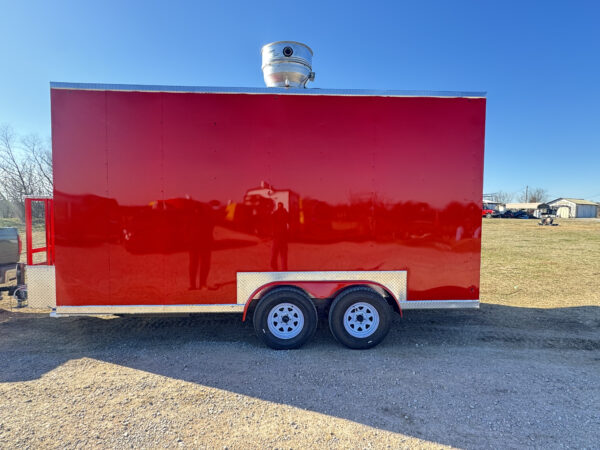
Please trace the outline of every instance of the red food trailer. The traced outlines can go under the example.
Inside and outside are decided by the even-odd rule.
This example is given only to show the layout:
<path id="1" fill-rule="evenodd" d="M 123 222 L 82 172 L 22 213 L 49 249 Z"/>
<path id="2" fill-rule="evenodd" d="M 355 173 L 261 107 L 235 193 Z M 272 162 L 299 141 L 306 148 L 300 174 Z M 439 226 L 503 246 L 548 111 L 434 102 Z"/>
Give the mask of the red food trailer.
<path id="1" fill-rule="evenodd" d="M 486 98 L 480 93 L 335 90 L 291 88 L 222 88 L 88 84 L 51 82 L 52 133 L 54 173 L 52 275 L 55 291 L 54 317 L 71 315 L 234 312 L 252 316 L 257 335 L 272 348 L 297 348 L 307 341 L 317 328 L 318 310 L 328 314 L 331 331 L 339 342 L 353 348 L 369 348 L 380 342 L 388 332 L 392 314 L 414 309 L 479 307 L 482 184 Z"/>

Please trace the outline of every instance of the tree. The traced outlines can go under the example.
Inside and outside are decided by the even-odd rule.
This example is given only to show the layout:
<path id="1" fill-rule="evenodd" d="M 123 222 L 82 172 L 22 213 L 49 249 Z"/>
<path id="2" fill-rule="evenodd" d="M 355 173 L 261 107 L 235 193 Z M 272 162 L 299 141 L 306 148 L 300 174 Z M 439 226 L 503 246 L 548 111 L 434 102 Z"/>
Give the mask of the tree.
<path id="1" fill-rule="evenodd" d="M 52 162 L 52 153 L 50 149 L 50 145 L 45 144 L 39 136 L 35 134 L 29 134 L 21 140 L 23 150 L 24 150 L 26 157 L 33 166 L 35 174 L 35 189 L 41 196 L 48 196 L 52 195 L 53 187 Z"/>
<path id="2" fill-rule="evenodd" d="M 519 201 L 525 203 L 542 203 L 548 200 L 548 194 L 546 189 L 540 188 L 530 188 L 527 186 L 521 193 L 519 197 Z"/>
<path id="3" fill-rule="evenodd" d="M 512 193 L 501 191 L 499 191 L 495 193 L 490 195 L 490 197 L 492 201 L 505 204 L 511 202 L 513 195 Z"/>
<path id="4" fill-rule="evenodd" d="M 52 167 L 51 152 L 48 146 L 44 145 L 41 139 L 35 135 L 29 135 L 21 140 L 9 125 L 0 125 L 0 199 L 9 204 L 15 216 L 24 221 L 24 200 L 27 195 L 45 196 L 52 194 Z"/>

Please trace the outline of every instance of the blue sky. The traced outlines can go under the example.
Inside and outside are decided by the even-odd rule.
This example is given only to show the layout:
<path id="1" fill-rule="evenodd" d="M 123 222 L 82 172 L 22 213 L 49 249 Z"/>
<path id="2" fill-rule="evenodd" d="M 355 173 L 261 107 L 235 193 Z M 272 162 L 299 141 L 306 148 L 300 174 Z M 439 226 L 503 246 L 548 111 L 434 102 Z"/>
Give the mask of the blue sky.
<path id="1" fill-rule="evenodd" d="M 488 95 L 484 192 L 520 192 L 526 185 L 547 189 L 551 197 L 582 197 L 600 202 L 600 2 L 486 1 L 295 2 L 140 2 L 126 1 L 80 2 L 21 2 L 0 0 L 0 123 L 9 123 L 19 134 L 36 133 L 47 137 L 50 132 L 49 80 L 56 81 L 215 86 L 263 86 L 260 64 L 260 46 L 275 40 L 297 40 L 306 43 L 314 49 L 313 69 L 318 74 L 313 87 L 418 90 L 486 91 Z"/>

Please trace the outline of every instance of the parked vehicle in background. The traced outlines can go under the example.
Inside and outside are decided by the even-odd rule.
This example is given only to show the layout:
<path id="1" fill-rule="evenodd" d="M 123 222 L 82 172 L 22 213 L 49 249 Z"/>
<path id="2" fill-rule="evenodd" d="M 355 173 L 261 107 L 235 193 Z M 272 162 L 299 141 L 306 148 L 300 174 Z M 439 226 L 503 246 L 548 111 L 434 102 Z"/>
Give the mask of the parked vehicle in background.
<path id="1" fill-rule="evenodd" d="M 535 217 L 531 215 L 530 214 L 523 210 L 519 210 L 514 213 L 513 218 L 520 219 L 530 219 Z"/>
<path id="2" fill-rule="evenodd" d="M 16 228 L 10 227 L 6 228 L 0 228 L 0 291 L 6 291 L 12 296 L 18 286 L 24 284 L 24 265 L 19 263 L 22 247 L 22 243 L 20 237 Z"/>
<path id="3" fill-rule="evenodd" d="M 549 218 L 554 218 L 558 217 L 558 207 L 553 207 L 545 203 L 541 203 L 538 207 L 540 218 L 551 217 Z"/>
<path id="4" fill-rule="evenodd" d="M 495 218 L 513 218 L 514 214 L 515 213 L 511 210 L 506 210 L 502 212 L 498 212 L 492 216 Z"/>
<path id="5" fill-rule="evenodd" d="M 487 218 L 491 218 L 494 214 L 496 212 L 492 209 L 485 209 L 485 206 L 482 210 L 482 216 Z"/>
<path id="6" fill-rule="evenodd" d="M 540 219 L 539 225 L 544 226 L 557 226 L 558 224 L 554 222 L 554 218 L 558 217 L 557 210 L 559 208 L 552 207 L 545 203 L 543 203 L 538 206 L 539 217 Z"/>
<path id="7" fill-rule="evenodd" d="M 497 213 L 497 211 L 498 205 L 493 203 L 487 203 L 485 200 L 482 205 L 482 217 L 485 217 L 489 218 L 493 217 L 493 215 Z"/>
<path id="8" fill-rule="evenodd" d="M 527 211 L 521 210 L 507 210 L 505 211 L 500 213 L 496 213 L 492 215 L 492 217 L 497 218 L 501 218 L 522 219 L 530 219 L 535 218 L 534 216 L 529 214 Z"/>

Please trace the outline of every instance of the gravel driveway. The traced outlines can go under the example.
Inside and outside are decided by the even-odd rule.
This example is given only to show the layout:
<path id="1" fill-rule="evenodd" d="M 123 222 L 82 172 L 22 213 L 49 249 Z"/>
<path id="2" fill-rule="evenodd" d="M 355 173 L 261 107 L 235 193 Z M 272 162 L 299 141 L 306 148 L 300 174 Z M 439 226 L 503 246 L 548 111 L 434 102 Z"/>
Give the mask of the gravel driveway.
<path id="1" fill-rule="evenodd" d="M 538 448 L 597 447 L 600 434 L 600 307 L 533 309 L 483 304 L 480 311 L 406 312 L 404 319 L 397 318 L 386 341 L 370 351 L 351 351 L 335 343 L 323 321 L 314 339 L 299 351 L 274 351 L 259 345 L 250 323 L 242 324 L 237 315 L 169 318 L 53 318 L 0 310 L 0 447 L 131 447 L 179 446 L 221 448 L 390 447 Z"/>

